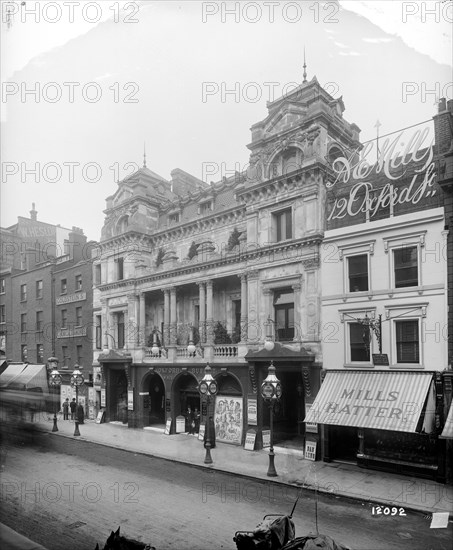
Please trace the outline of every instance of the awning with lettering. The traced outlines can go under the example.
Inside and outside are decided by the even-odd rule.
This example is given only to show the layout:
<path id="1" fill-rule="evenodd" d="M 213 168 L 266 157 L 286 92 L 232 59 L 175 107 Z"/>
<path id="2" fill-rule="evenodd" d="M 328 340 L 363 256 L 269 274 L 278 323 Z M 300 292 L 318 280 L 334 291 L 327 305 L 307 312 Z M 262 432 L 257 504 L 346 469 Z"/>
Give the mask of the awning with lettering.
<path id="1" fill-rule="evenodd" d="M 361 371 L 329 371 L 314 402 L 303 422 L 407 432 L 415 432 L 426 401 L 429 388 L 433 377 L 433 373 L 405 372 Z"/>
<path id="2" fill-rule="evenodd" d="M 453 403 L 450 407 L 446 421 L 442 432 L 440 436 L 438 437 L 445 439 L 453 439 Z"/>
<path id="3" fill-rule="evenodd" d="M 40 390 L 47 393 L 48 389 L 47 373 L 46 366 L 41 364 L 22 364 L 9 365 L 5 372 L 0 375 L 0 386 L 4 388 L 20 390 Z"/>

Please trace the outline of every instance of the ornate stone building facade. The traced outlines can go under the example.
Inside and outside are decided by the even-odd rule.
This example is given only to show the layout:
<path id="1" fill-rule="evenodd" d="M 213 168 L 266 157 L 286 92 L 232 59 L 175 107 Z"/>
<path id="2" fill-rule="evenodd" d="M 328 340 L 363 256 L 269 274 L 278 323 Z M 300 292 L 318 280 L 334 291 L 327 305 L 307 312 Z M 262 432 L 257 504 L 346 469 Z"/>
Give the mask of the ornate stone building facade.
<path id="1" fill-rule="evenodd" d="M 304 420 L 306 404 L 312 401 L 319 387 L 322 359 L 320 318 L 320 248 L 324 234 L 326 181 L 331 173 L 331 162 L 340 154 L 360 150 L 359 128 L 343 119 L 344 103 L 330 96 L 314 78 L 286 96 L 268 104 L 268 117 L 253 126 L 249 169 L 210 185 L 176 168 L 169 182 L 144 166 L 134 174 L 119 183 L 116 192 L 108 198 L 98 258 L 94 261 L 94 322 L 97 336 L 94 352 L 95 383 L 108 420 L 126 421 L 130 427 L 162 426 L 170 418 L 172 433 L 177 429 L 176 418 L 199 407 L 203 420 L 208 412 L 200 401 L 197 386 L 209 361 L 220 392 L 212 404 L 217 440 L 243 445 L 246 431 L 257 430 L 257 449 L 261 444 L 261 431 L 268 425 L 269 413 L 263 406 L 259 389 L 272 360 L 283 387 L 283 396 L 275 417 L 276 440 L 306 437 Z M 271 352 L 264 349 L 266 339 L 276 341 Z M 195 351 L 188 351 L 189 341 L 195 344 Z"/>

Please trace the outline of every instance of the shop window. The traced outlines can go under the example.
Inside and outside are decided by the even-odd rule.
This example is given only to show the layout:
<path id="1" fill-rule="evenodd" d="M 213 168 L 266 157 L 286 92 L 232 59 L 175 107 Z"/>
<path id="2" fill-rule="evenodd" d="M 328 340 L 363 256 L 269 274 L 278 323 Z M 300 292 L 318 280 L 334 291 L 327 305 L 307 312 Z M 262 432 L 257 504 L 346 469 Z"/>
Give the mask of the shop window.
<path id="1" fill-rule="evenodd" d="M 404 246 L 404 247 L 393 250 L 394 268 L 395 288 L 409 287 L 418 285 L 418 246 Z"/>
<path id="2" fill-rule="evenodd" d="M 96 349 L 102 349 L 102 319 L 101 315 L 97 315 L 96 318 L 96 323 L 95 328 L 96 334 L 95 332 Z"/>
<path id="3" fill-rule="evenodd" d="M 5 292 L 5 280 L 4 278 L 0 278 L 0 294 L 4 294 Z"/>
<path id="4" fill-rule="evenodd" d="M 37 311 L 36 314 L 36 331 L 39 332 L 43 331 L 43 311 Z"/>
<path id="5" fill-rule="evenodd" d="M 80 274 L 75 276 L 75 290 L 78 291 L 82 289 L 82 274 L 81 276 Z"/>
<path id="6" fill-rule="evenodd" d="M 402 320 L 398 321 L 394 321 L 395 325 L 396 339 L 396 349 L 397 363 L 413 363 L 418 364 L 420 361 L 420 347 L 419 324 L 419 320 Z"/>
<path id="7" fill-rule="evenodd" d="M 41 363 L 40 364 L 44 363 L 44 349 L 43 344 L 37 344 L 37 363 Z"/>
<path id="8" fill-rule="evenodd" d="M 0 323 L 5 323 L 6 321 L 6 306 L 4 305 L 0 305 Z"/>
<path id="9" fill-rule="evenodd" d="M 287 240 L 292 238 L 292 209 L 287 209 L 273 214 L 273 229 L 275 237 L 276 242 Z"/>
<path id="10" fill-rule="evenodd" d="M 76 310 L 76 326 L 80 327 L 81 325 L 82 327 L 82 307 L 77 307 Z"/>
<path id="11" fill-rule="evenodd" d="M 20 287 L 20 301 L 22 302 L 27 300 L 27 286 L 26 284 L 22 284 Z"/>
<path id="12" fill-rule="evenodd" d="M 61 312 L 61 327 L 62 329 L 67 327 L 67 311 L 66 309 L 62 309 Z"/>
<path id="13" fill-rule="evenodd" d="M 124 258 L 119 258 L 115 260 L 116 264 L 116 281 L 123 280 L 124 276 Z"/>
<path id="14" fill-rule="evenodd" d="M 350 361 L 353 362 L 370 362 L 370 336 L 369 329 L 361 323 L 348 323 L 349 327 L 349 339 Z"/>
<path id="15" fill-rule="evenodd" d="M 360 254 L 362 255 L 351 256 L 347 258 L 348 264 L 349 292 L 369 291 L 368 264 L 368 254 Z"/>
<path id="16" fill-rule="evenodd" d="M 27 315 L 28 314 L 25 313 L 21 314 L 20 319 L 21 333 L 26 333 L 27 331 Z"/>
<path id="17" fill-rule="evenodd" d="M 66 294 L 67 292 L 67 279 L 61 279 L 60 288 L 60 293 L 62 294 Z"/>
<path id="18" fill-rule="evenodd" d="M 286 289 L 274 292 L 274 303 L 275 325 L 275 338 L 277 342 L 294 340 L 294 294 L 292 289 Z"/>
<path id="19" fill-rule="evenodd" d="M 28 345 L 25 344 L 21 345 L 21 361 L 25 363 L 28 362 L 28 353 L 27 346 Z"/>
<path id="20" fill-rule="evenodd" d="M 42 299 L 43 295 L 43 281 L 41 280 L 37 281 L 36 282 L 36 299 Z"/>

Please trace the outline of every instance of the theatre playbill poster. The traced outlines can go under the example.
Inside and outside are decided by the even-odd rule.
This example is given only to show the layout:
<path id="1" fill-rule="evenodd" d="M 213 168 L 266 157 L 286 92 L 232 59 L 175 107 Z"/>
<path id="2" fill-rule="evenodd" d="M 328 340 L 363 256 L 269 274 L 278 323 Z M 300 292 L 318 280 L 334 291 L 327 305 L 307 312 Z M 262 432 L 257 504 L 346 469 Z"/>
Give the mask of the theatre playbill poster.
<path id="1" fill-rule="evenodd" d="M 216 396 L 215 411 L 214 418 L 216 441 L 241 445 L 242 441 L 243 411 L 243 398 L 224 396 Z"/>

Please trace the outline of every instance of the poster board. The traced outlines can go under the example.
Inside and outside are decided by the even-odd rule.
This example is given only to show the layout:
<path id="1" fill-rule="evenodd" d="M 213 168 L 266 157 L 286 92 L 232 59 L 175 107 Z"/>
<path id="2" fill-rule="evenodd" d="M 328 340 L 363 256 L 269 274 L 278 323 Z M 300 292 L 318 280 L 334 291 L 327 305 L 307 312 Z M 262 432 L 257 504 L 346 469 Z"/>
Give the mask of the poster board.
<path id="1" fill-rule="evenodd" d="M 199 428 L 198 440 L 204 441 L 205 429 L 206 424 L 201 424 Z"/>
<path id="2" fill-rule="evenodd" d="M 186 431 L 185 426 L 185 424 L 186 420 L 184 416 L 177 416 L 176 419 L 176 433 L 183 433 Z"/>
<path id="3" fill-rule="evenodd" d="M 251 425 L 257 425 L 257 399 L 253 397 L 249 397 L 247 403 L 247 414 L 248 424 Z"/>
<path id="4" fill-rule="evenodd" d="M 168 418 L 166 422 L 166 425 L 164 433 L 166 435 L 170 435 L 171 430 L 172 420 L 171 418 Z"/>
<path id="5" fill-rule="evenodd" d="M 132 390 L 128 390 L 127 394 L 128 398 L 128 404 L 127 402 L 128 407 L 127 411 L 133 411 L 134 409 L 134 391 Z"/>
<path id="6" fill-rule="evenodd" d="M 249 450 L 253 451 L 255 447 L 256 435 L 256 431 L 252 429 L 247 431 L 246 436 L 244 447 L 245 450 Z"/>
<path id="7" fill-rule="evenodd" d="M 317 443 L 312 441 L 306 441 L 305 446 L 305 459 L 313 461 L 317 460 L 316 459 L 316 449 Z"/>
<path id="8" fill-rule="evenodd" d="M 243 415 L 243 398 L 225 395 L 216 395 L 214 419 L 216 441 L 241 445 L 242 443 Z"/>
<path id="9" fill-rule="evenodd" d="M 101 388 L 101 407 L 106 407 L 106 391 L 104 387 L 102 390 Z"/>
<path id="10" fill-rule="evenodd" d="M 317 423 L 309 422 L 305 422 L 305 428 L 306 432 L 314 433 L 318 434 L 318 425 Z M 306 415 L 307 416 L 309 412 L 312 405 L 312 403 L 306 403 L 305 407 L 305 411 Z"/>
<path id="11" fill-rule="evenodd" d="M 267 448 L 270 447 L 270 430 L 263 430 L 262 432 L 263 448 Z"/>
<path id="12" fill-rule="evenodd" d="M 105 421 L 105 411 L 99 411 L 96 418 L 96 423 L 99 424 L 104 423 Z"/>

